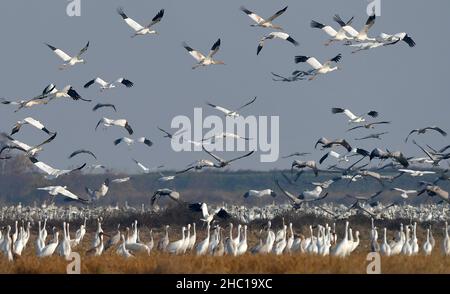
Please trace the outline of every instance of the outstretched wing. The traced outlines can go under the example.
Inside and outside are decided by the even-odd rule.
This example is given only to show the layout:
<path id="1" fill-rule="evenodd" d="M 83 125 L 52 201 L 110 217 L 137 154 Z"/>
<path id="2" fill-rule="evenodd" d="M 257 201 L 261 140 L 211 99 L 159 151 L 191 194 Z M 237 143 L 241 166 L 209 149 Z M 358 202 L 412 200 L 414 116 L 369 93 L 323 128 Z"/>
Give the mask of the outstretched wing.
<path id="1" fill-rule="evenodd" d="M 197 62 L 200 62 L 205 59 L 205 56 L 200 52 L 196 50 L 195 50 L 191 47 L 185 42 L 184 41 L 183 46 L 189 53 L 193 58 L 197 60 Z"/>
<path id="2" fill-rule="evenodd" d="M 255 95 L 254 99 L 253 99 L 249 102 L 239 107 L 236 111 L 238 111 L 244 108 L 245 108 L 245 107 L 250 105 L 256 101 L 257 97 Z"/>
<path id="3" fill-rule="evenodd" d="M 134 30 L 136 31 L 136 32 L 141 30 L 145 28 L 144 27 L 132 19 L 130 18 L 124 13 L 123 8 L 119 7 L 117 10 L 118 14 L 122 17 L 126 24 Z"/>
<path id="4" fill-rule="evenodd" d="M 46 44 L 53 52 L 65 62 L 67 62 L 71 60 L 73 58 L 70 56 L 66 53 L 60 49 L 57 48 L 49 44 Z"/>
<path id="5" fill-rule="evenodd" d="M 164 15 L 164 9 L 161 9 L 155 16 L 152 20 L 152 22 L 146 27 L 148 28 L 152 27 L 154 25 L 159 22 L 160 22 Z"/>
<path id="6" fill-rule="evenodd" d="M 270 22 L 274 20 L 275 19 L 280 16 L 287 10 L 288 6 L 287 6 L 282 9 L 276 12 L 275 14 L 268 18 L 266 22 Z"/>
<path id="7" fill-rule="evenodd" d="M 210 58 L 211 58 L 219 51 L 221 42 L 221 41 L 220 37 L 213 45 L 211 48 L 211 49 L 207 57 Z"/>
<path id="8" fill-rule="evenodd" d="M 81 49 L 77 56 L 78 57 L 79 57 L 87 51 L 89 47 L 90 42 L 88 41 L 85 47 Z"/>

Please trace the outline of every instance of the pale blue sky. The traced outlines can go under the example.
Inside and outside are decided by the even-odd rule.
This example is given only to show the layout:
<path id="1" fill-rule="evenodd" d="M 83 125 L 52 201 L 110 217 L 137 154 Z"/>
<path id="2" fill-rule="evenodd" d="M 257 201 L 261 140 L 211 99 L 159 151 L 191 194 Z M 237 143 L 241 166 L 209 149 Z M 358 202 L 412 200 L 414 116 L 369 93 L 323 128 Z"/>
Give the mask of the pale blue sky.
<path id="1" fill-rule="evenodd" d="M 118 114 L 105 110 L 92 112 L 93 103 L 62 101 L 14 113 L 12 107 L 0 105 L 1 130 L 9 131 L 15 121 L 31 116 L 45 123 L 49 129 L 58 131 L 57 140 L 46 146 L 40 157 L 43 161 L 60 168 L 84 162 L 84 158 L 66 159 L 71 152 L 84 147 L 97 154 L 100 163 L 119 170 L 137 170 L 130 158 L 135 158 L 150 166 L 159 164 L 178 169 L 193 161 L 208 156 L 201 153 L 175 153 L 170 148 L 170 142 L 156 129 L 157 125 L 167 129 L 175 115 L 192 115 L 194 107 L 204 106 L 207 100 L 230 108 L 258 95 L 258 101 L 244 112 L 256 115 L 280 115 L 280 148 L 282 154 L 298 151 L 313 151 L 314 143 L 320 136 L 353 138 L 345 132 L 347 125 L 345 117 L 330 114 L 331 106 L 347 107 L 357 113 L 374 109 L 380 111 L 380 119 L 393 121 L 393 125 L 377 129 L 390 131 L 383 142 L 369 141 L 354 145 L 369 149 L 385 146 L 393 150 L 402 150 L 408 155 L 420 154 L 415 146 L 402 142 L 410 129 L 430 125 L 438 125 L 450 131 L 448 70 L 450 46 L 448 36 L 450 2 L 442 0 L 428 1 L 382 1 L 382 10 L 370 34 L 408 32 L 418 45 L 412 49 L 404 43 L 355 55 L 350 54 L 350 49 L 338 44 L 328 47 L 322 45 L 328 38 L 322 31 L 312 29 L 308 26 L 312 19 L 335 26 L 332 17 L 337 12 L 345 19 L 355 15 L 354 25 L 358 28 L 366 21 L 366 0 L 327 1 L 215 1 L 199 0 L 191 1 L 157 0 L 152 1 L 82 0 L 82 16 L 70 18 L 65 14 L 66 2 L 52 0 L 30 1 L 2 1 L 0 28 L 3 44 L 0 57 L 2 77 L 0 97 L 14 99 L 38 94 L 47 84 L 54 82 L 60 87 L 70 83 L 86 98 L 116 104 Z M 307 66 L 294 64 L 294 55 L 313 55 L 323 61 L 338 54 L 343 53 L 342 70 L 311 82 L 277 83 L 272 81 L 270 71 L 285 74 Z M 276 21 L 301 44 L 296 47 L 278 40 L 268 42 L 259 57 L 255 55 L 259 38 L 271 30 L 250 27 L 252 20 L 239 10 L 241 4 L 265 17 L 289 4 L 288 11 Z M 137 136 L 147 136 L 155 142 L 154 147 L 136 146 L 131 150 L 124 146 L 114 147 L 111 141 L 126 134 L 121 129 L 93 130 L 101 116 L 129 119 Z M 216 59 L 224 60 L 226 65 L 191 71 L 194 61 L 180 45 L 184 41 L 206 53 L 219 36 L 223 42 Z M 148 23 L 161 8 L 165 9 L 164 19 L 155 27 L 160 35 L 130 39 L 132 32 L 115 11 L 121 5 L 129 16 L 142 23 Z M 62 62 L 43 44 L 47 42 L 71 53 L 77 52 L 90 39 L 91 46 L 85 56 L 87 63 L 62 72 L 57 69 Z M 83 90 L 84 83 L 98 75 L 110 80 L 123 76 L 135 82 L 133 89 L 122 88 L 101 94 L 96 87 Z M 269 169 L 289 166 L 290 159 L 261 165 L 259 156 L 235 163 L 234 168 Z M 31 128 L 25 128 L 15 138 L 33 145 L 44 139 L 44 135 Z M 417 140 L 441 147 L 449 140 L 436 134 L 429 134 Z M 310 158 L 319 159 L 322 152 L 317 150 Z M 232 158 L 241 153 L 221 154 L 226 158 Z M 206 107 L 203 112 L 209 115 L 217 112 Z M 361 136 L 368 133 L 361 131 L 352 136 Z"/>

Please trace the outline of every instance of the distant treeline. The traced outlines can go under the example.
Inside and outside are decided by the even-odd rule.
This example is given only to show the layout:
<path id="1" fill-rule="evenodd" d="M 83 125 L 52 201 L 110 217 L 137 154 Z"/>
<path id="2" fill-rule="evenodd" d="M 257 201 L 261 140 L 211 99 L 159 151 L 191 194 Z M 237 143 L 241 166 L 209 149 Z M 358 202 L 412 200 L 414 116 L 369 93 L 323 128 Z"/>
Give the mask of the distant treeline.
<path id="1" fill-rule="evenodd" d="M 240 205 L 262 205 L 272 203 L 284 203 L 288 200 L 276 187 L 274 180 L 279 179 L 284 188 L 297 195 L 304 191 L 315 187 L 310 183 L 324 181 L 338 175 L 329 173 L 319 174 L 318 178 L 309 172 L 304 172 L 294 185 L 289 185 L 280 173 L 290 176 L 291 170 L 252 171 L 248 170 L 229 171 L 213 169 L 209 169 L 199 172 L 190 172 L 177 176 L 173 181 L 164 183 L 157 182 L 160 175 L 156 173 L 133 175 L 119 174 L 109 171 L 99 174 L 87 174 L 83 172 L 76 172 L 51 181 L 45 179 L 43 175 L 34 168 L 25 156 L 17 156 L 11 159 L 0 161 L 0 204 L 4 205 L 20 202 L 25 205 L 34 203 L 39 204 L 50 198 L 44 191 L 38 191 L 37 188 L 52 185 L 67 186 L 69 190 L 81 197 L 88 197 L 85 191 L 85 187 L 98 189 L 107 177 L 111 180 L 130 176 L 132 180 L 119 184 L 111 183 L 109 192 L 105 198 L 98 203 L 100 205 L 122 203 L 127 201 L 129 205 L 137 206 L 143 204 L 149 204 L 153 192 L 160 188 L 168 188 L 176 190 L 181 193 L 182 201 L 191 202 L 225 203 Z M 330 196 L 324 201 L 333 201 L 348 204 L 353 202 L 346 194 L 364 196 L 381 190 L 385 190 L 380 200 L 390 201 L 394 194 L 389 190 L 392 186 L 408 189 L 418 189 L 419 180 L 431 181 L 436 176 L 423 177 L 419 179 L 405 175 L 384 186 L 372 179 L 362 180 L 349 184 L 349 180 L 342 180 L 331 185 L 328 191 Z M 260 190 L 270 188 L 274 190 L 279 194 L 276 198 L 269 197 L 265 199 L 249 200 L 243 198 L 244 193 L 251 189 Z M 161 171 L 166 175 L 173 175 L 175 171 Z M 412 202 L 420 201 L 413 198 Z M 446 183 L 441 185 L 446 188 Z"/>

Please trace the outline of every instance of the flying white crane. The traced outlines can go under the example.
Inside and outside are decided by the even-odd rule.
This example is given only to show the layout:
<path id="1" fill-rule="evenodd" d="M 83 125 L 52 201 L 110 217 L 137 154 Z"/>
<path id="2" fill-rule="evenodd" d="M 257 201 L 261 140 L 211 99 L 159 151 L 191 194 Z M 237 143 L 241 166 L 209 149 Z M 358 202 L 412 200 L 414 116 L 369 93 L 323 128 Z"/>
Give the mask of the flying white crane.
<path id="1" fill-rule="evenodd" d="M 92 202 L 93 201 L 97 201 L 104 197 L 107 193 L 109 189 L 110 180 L 107 178 L 104 182 L 100 187 L 99 189 L 95 190 L 85 187 L 86 192 L 90 197 Z"/>
<path id="2" fill-rule="evenodd" d="M 406 199 L 410 196 L 407 194 L 413 194 L 419 192 L 416 190 L 406 190 L 398 188 L 392 188 L 391 190 L 400 192 L 401 193 L 400 195 L 402 198 Z"/>
<path id="3" fill-rule="evenodd" d="M 34 157 L 29 157 L 30 161 L 38 168 L 42 171 L 47 174 L 44 178 L 51 179 L 55 179 L 59 177 L 60 176 L 69 174 L 75 171 L 77 171 L 83 169 L 86 165 L 86 163 L 79 167 L 71 170 L 62 170 L 56 169 L 40 161 Z"/>
<path id="4" fill-rule="evenodd" d="M 210 214 L 208 211 L 208 208 L 206 203 L 194 203 L 189 205 L 189 208 L 193 211 L 198 212 L 202 212 L 202 217 L 200 220 L 207 223 L 209 225 L 213 220 L 215 216 L 216 216 L 222 219 L 226 219 L 230 217 L 230 214 L 222 207 L 220 207 L 214 210 L 214 212 Z"/>
<path id="5" fill-rule="evenodd" d="M 401 41 L 405 42 L 410 48 L 415 47 L 416 43 L 415 42 L 407 33 L 403 32 L 402 33 L 398 33 L 393 35 L 390 35 L 385 33 L 381 33 L 377 39 L 378 42 L 382 42 L 389 43 L 388 45 L 393 45 Z"/>
<path id="6" fill-rule="evenodd" d="M 114 145 L 117 145 L 123 142 L 129 146 L 130 146 L 136 143 L 142 143 L 150 147 L 153 145 L 153 142 L 149 139 L 145 137 L 141 137 L 136 139 L 132 139 L 127 137 L 121 137 L 123 138 L 119 138 L 114 141 Z"/>
<path id="7" fill-rule="evenodd" d="M 23 125 L 30 125 L 48 134 L 48 135 L 52 135 L 56 133 L 50 131 L 39 121 L 31 117 L 27 117 L 22 120 L 18 121 L 17 122 L 14 126 L 11 132 L 11 135 L 15 135 L 13 134 L 18 133 Z"/>
<path id="8" fill-rule="evenodd" d="M 59 195 L 78 201 L 83 202 L 87 202 L 87 200 L 79 197 L 68 190 L 67 191 L 67 186 L 50 186 L 46 187 L 36 188 L 39 190 L 48 191 L 48 194 L 55 196 Z"/>
<path id="9" fill-rule="evenodd" d="M 297 41 L 292 38 L 289 34 L 282 32 L 271 32 L 271 33 L 262 37 L 259 42 L 257 49 L 257 56 L 263 48 L 266 40 L 270 40 L 278 38 L 289 42 L 295 46 L 298 46 L 299 44 Z"/>
<path id="10" fill-rule="evenodd" d="M 275 25 L 271 22 L 276 19 L 276 18 L 280 16 L 287 10 L 288 6 L 287 6 L 280 10 L 270 17 L 266 19 L 263 18 L 253 12 L 249 10 L 243 6 L 242 7 L 241 5 L 240 10 L 247 14 L 252 20 L 256 22 L 256 24 L 252 24 L 251 26 L 256 27 L 270 28 L 279 30 L 283 30 L 280 26 L 276 25 Z"/>
<path id="11" fill-rule="evenodd" d="M 206 104 L 214 108 L 219 111 L 223 112 L 226 116 L 235 118 L 241 116 L 238 112 L 239 111 L 244 108 L 250 105 L 256 101 L 257 97 L 254 97 L 252 100 L 246 103 L 235 110 L 230 110 L 226 108 L 210 103 L 208 103 Z"/>
<path id="12" fill-rule="evenodd" d="M 154 168 L 149 168 L 145 166 L 140 162 L 134 159 L 132 159 L 141 170 L 142 168 L 142 171 L 146 174 L 150 173 L 150 172 L 159 168 L 163 167 L 164 166 L 152 167 Z"/>
<path id="13" fill-rule="evenodd" d="M 262 198 L 268 196 L 275 197 L 278 195 L 271 189 L 267 189 L 263 190 L 250 190 L 246 192 L 243 196 L 245 198 Z"/>
<path id="14" fill-rule="evenodd" d="M 420 177 L 431 174 L 436 174 L 436 172 L 432 171 L 413 170 L 407 169 L 398 169 L 398 171 L 402 173 L 406 173 L 413 177 Z"/>
<path id="15" fill-rule="evenodd" d="M 214 60 L 213 58 L 215 54 L 219 51 L 221 43 L 221 39 L 219 38 L 213 45 L 208 55 L 206 56 L 204 55 L 200 52 L 192 48 L 185 42 L 184 41 L 183 46 L 196 61 L 197 59 L 197 64 L 192 67 L 192 69 L 196 69 L 198 67 L 206 66 L 216 64 L 220 64 L 224 65 L 225 63 L 222 61 Z"/>
<path id="16" fill-rule="evenodd" d="M 91 80 L 84 85 L 84 88 L 88 88 L 95 83 L 96 83 L 101 86 L 100 87 L 100 91 L 102 92 L 106 90 L 116 88 L 116 83 L 122 84 L 128 88 L 134 87 L 134 83 L 127 79 L 121 78 L 120 78 L 113 82 L 107 82 L 102 79 L 103 78 L 97 77 L 95 79 Z"/>
<path id="17" fill-rule="evenodd" d="M 331 37 L 325 44 L 326 46 L 330 45 L 334 42 L 345 41 L 351 40 L 353 38 L 348 36 L 346 32 L 342 27 L 337 31 L 332 27 L 328 25 L 325 25 L 316 21 L 312 20 L 310 24 L 311 27 L 323 30 L 327 35 Z M 345 24 L 350 24 L 353 20 L 353 18 L 352 18 Z"/>
<path id="18" fill-rule="evenodd" d="M 1 133 L 1 136 L 9 140 L 9 143 L 13 144 L 13 146 L 8 146 L 10 145 L 4 146 L 0 151 L 0 155 L 4 150 L 9 149 L 16 149 L 25 152 L 27 156 L 34 156 L 39 152 L 43 150 L 42 146 L 53 141 L 56 137 L 57 133 L 54 133 L 51 137 L 47 139 L 43 142 L 35 146 L 30 146 L 20 141 L 19 141 L 4 133 Z"/>
<path id="19" fill-rule="evenodd" d="M 308 76 L 309 75 L 313 76 L 308 79 L 310 80 L 314 80 L 318 75 L 325 74 L 341 69 L 337 66 L 332 67 L 332 63 L 338 63 L 342 59 L 342 55 L 338 53 L 338 55 L 322 64 L 314 57 L 304 56 L 295 56 L 295 63 L 303 63 L 305 62 L 309 64 L 313 69 L 308 72 Z"/>
<path id="20" fill-rule="evenodd" d="M 49 98 L 49 102 L 54 99 L 57 98 L 69 98 L 76 101 L 76 100 L 80 100 L 88 102 L 91 102 L 92 100 L 82 98 L 78 92 L 70 85 L 65 86 L 62 90 L 58 90 L 54 84 L 50 84 L 44 89 L 40 99 Z"/>
<path id="21" fill-rule="evenodd" d="M 64 64 L 60 66 L 59 70 L 62 70 L 66 68 L 71 67 L 79 63 L 86 63 L 86 61 L 80 57 L 88 50 L 89 46 L 90 42 L 88 42 L 85 47 L 81 49 L 79 53 L 75 56 L 70 56 L 62 50 L 51 45 L 47 44 L 46 45 L 60 58 L 64 61 Z"/>
<path id="22" fill-rule="evenodd" d="M 129 134 L 130 135 L 134 134 L 133 133 L 133 130 L 126 119 L 121 119 L 115 120 L 104 117 L 97 123 L 95 130 L 97 130 L 98 126 L 102 123 L 104 127 L 108 127 L 115 126 L 125 128 Z"/>
<path id="23" fill-rule="evenodd" d="M 368 36 L 368 32 L 372 27 L 375 23 L 376 18 L 376 14 L 374 12 L 373 14 L 369 16 L 364 26 L 359 32 L 354 29 L 350 24 L 351 22 L 350 23 L 346 23 L 342 20 L 340 16 L 336 14 L 333 19 L 340 25 L 342 29 L 352 37 L 354 41 L 360 42 L 369 41 L 376 41 L 376 39 L 375 38 L 371 38 Z"/>
<path id="24" fill-rule="evenodd" d="M 364 122 L 367 120 L 361 115 L 356 115 L 352 113 L 349 109 L 346 109 L 335 107 L 331 110 L 333 114 L 337 114 L 342 113 L 348 117 L 349 121 L 349 123 L 359 123 Z M 369 116 L 374 118 L 378 117 L 378 112 L 376 111 L 370 111 L 366 114 L 369 115 Z"/>
<path id="25" fill-rule="evenodd" d="M 160 22 L 162 19 L 164 15 L 164 9 L 161 9 L 154 17 L 149 25 L 145 26 L 145 27 L 138 23 L 134 20 L 130 18 L 124 13 L 123 8 L 119 7 L 117 10 L 118 13 L 123 19 L 128 26 L 132 28 L 135 32 L 131 37 L 135 37 L 141 35 L 154 34 L 158 34 L 158 32 L 152 29 L 152 26 Z"/>

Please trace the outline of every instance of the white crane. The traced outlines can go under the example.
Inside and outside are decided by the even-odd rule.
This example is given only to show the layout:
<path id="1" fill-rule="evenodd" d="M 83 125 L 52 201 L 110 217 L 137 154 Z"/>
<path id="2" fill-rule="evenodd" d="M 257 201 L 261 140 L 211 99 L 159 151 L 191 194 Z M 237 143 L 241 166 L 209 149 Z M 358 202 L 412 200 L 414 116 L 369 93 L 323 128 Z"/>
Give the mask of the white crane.
<path id="1" fill-rule="evenodd" d="M 206 57 L 205 55 L 189 46 L 185 41 L 183 44 L 183 46 L 189 53 L 197 62 L 197 64 L 192 67 L 192 69 L 196 69 L 198 67 L 207 66 L 209 65 L 220 64 L 224 65 L 225 63 L 222 61 L 214 60 L 213 58 L 215 54 L 219 51 L 221 43 L 221 39 L 219 38 L 213 45 L 208 55 Z"/>
<path id="2" fill-rule="evenodd" d="M 392 188 L 391 190 L 400 192 L 401 193 L 400 196 L 405 199 L 406 199 L 410 196 L 407 194 L 411 194 L 419 192 L 416 190 L 406 190 L 398 188 Z"/>
<path id="3" fill-rule="evenodd" d="M 399 172 L 408 174 L 413 177 L 420 177 L 431 174 L 436 174 L 436 172 L 432 171 L 423 171 L 419 170 L 403 169 L 398 169 Z"/>
<path id="4" fill-rule="evenodd" d="M 383 241 L 381 245 L 380 250 L 381 254 L 385 256 L 390 256 L 391 254 L 391 248 L 387 241 L 387 230 L 388 229 L 384 228 L 383 237 Z"/>
<path id="5" fill-rule="evenodd" d="M 363 115 L 356 115 L 353 113 L 348 109 L 347 109 L 335 107 L 331 110 L 333 114 L 337 114 L 342 113 L 347 116 L 349 120 L 347 121 L 350 123 L 358 123 L 365 122 L 366 120 Z M 379 117 L 378 116 L 378 112 L 376 111 L 370 111 L 367 113 L 366 114 L 373 118 Z"/>
<path id="6" fill-rule="evenodd" d="M 430 241 L 430 229 L 427 229 L 427 236 L 426 241 L 423 245 L 423 249 L 426 256 L 432 255 L 431 254 L 433 248 L 432 245 Z"/>
<path id="7" fill-rule="evenodd" d="M 45 177 L 47 179 L 55 179 L 59 177 L 60 176 L 69 174 L 73 172 L 78 171 L 82 169 L 87 165 L 85 164 L 77 168 L 70 170 L 62 170 L 54 168 L 40 161 L 34 157 L 29 157 L 30 161 L 38 168 L 42 171 L 47 174 Z"/>
<path id="8" fill-rule="evenodd" d="M 48 192 L 49 195 L 55 196 L 59 195 L 78 201 L 82 202 L 86 202 L 88 200 L 83 199 L 69 191 L 67 188 L 67 186 L 47 186 L 49 187 L 45 187 L 37 188 L 37 190 L 49 191 Z"/>
<path id="9" fill-rule="evenodd" d="M 206 203 L 194 203 L 189 205 L 189 208 L 193 211 L 200 212 L 202 213 L 202 217 L 200 220 L 209 224 L 213 221 L 214 217 L 216 216 L 223 219 L 226 219 L 230 217 L 229 213 L 222 207 L 220 207 L 214 210 L 214 212 L 210 214 L 208 211 L 208 208 Z"/>
<path id="10" fill-rule="evenodd" d="M 332 27 L 328 25 L 325 25 L 316 21 L 312 20 L 310 24 L 311 27 L 323 30 L 327 35 L 331 37 L 325 44 L 326 46 L 330 45 L 334 42 L 345 41 L 351 40 L 353 38 L 348 36 L 346 32 L 342 27 L 337 31 Z M 345 24 L 350 24 L 353 20 L 353 18 L 352 18 Z"/>
<path id="11" fill-rule="evenodd" d="M 318 75 L 321 75 L 329 73 L 341 69 L 337 66 L 332 66 L 333 63 L 338 63 L 342 59 L 342 55 L 338 53 L 338 55 L 322 64 L 314 57 L 304 56 L 295 56 L 295 63 L 303 63 L 305 62 L 309 64 L 313 69 L 308 72 L 307 73 L 312 76 L 308 79 L 310 80 L 314 80 Z"/>
<path id="12" fill-rule="evenodd" d="M 60 58 L 64 61 L 64 64 L 60 66 L 59 70 L 67 69 L 65 68 L 71 67 L 79 63 L 86 63 L 86 61 L 80 57 L 88 50 L 90 42 L 89 44 L 89 41 L 84 48 L 82 48 L 76 56 L 70 56 L 62 50 L 51 45 L 47 44 L 46 45 Z"/>
<path id="13" fill-rule="evenodd" d="M 87 102 L 91 102 L 92 100 L 82 98 L 80 94 L 70 85 L 65 86 L 62 90 L 57 89 L 55 84 L 49 84 L 43 91 L 42 96 L 41 94 L 41 99 L 48 98 L 49 98 L 49 102 L 54 99 L 59 98 L 69 98 L 76 101 L 81 100 Z"/>
<path id="14" fill-rule="evenodd" d="M 130 146 L 137 143 L 142 143 L 150 147 L 153 145 L 153 142 L 149 139 L 145 137 L 140 137 L 136 139 L 132 139 L 127 137 L 123 137 L 119 138 L 114 141 L 114 145 L 116 145 L 116 146 L 121 143 L 124 143 Z"/>
<path id="15" fill-rule="evenodd" d="M 250 190 L 246 192 L 243 196 L 245 198 L 262 198 L 268 196 L 275 197 L 278 195 L 271 189 L 266 189 L 262 190 Z"/>
<path id="16" fill-rule="evenodd" d="M 51 142 L 56 138 L 57 133 L 55 133 L 50 137 L 41 143 L 35 146 L 30 146 L 25 143 L 24 143 L 13 138 L 5 133 L 1 133 L 1 136 L 9 140 L 8 144 L 9 143 L 13 144 L 13 146 L 7 145 L 3 147 L 0 151 L 0 155 L 4 150 L 9 149 L 16 149 L 25 152 L 27 156 L 34 156 L 39 152 L 43 150 L 42 146 Z"/>
<path id="17" fill-rule="evenodd" d="M 376 41 L 376 39 L 375 38 L 371 38 L 368 36 L 368 32 L 372 27 L 375 23 L 376 18 L 376 14 L 374 12 L 373 14 L 369 16 L 364 26 L 359 32 L 356 30 L 350 25 L 352 23 L 346 23 L 342 20 L 340 16 L 336 14 L 334 17 L 334 19 L 341 27 L 347 33 L 351 36 L 353 40 L 358 42 L 371 41 Z"/>
<path id="18" fill-rule="evenodd" d="M 249 10 L 243 6 L 241 6 L 240 9 L 242 11 L 250 17 L 256 24 L 252 24 L 251 26 L 256 27 L 270 28 L 279 30 L 283 30 L 282 27 L 273 24 L 272 21 L 276 19 L 276 18 L 280 16 L 287 10 L 288 6 L 287 6 L 280 10 L 270 17 L 266 19 L 263 18 L 253 12 Z"/>
<path id="19" fill-rule="evenodd" d="M 299 44 L 297 41 L 292 38 L 293 37 L 288 34 L 283 32 L 272 32 L 267 35 L 263 36 L 260 40 L 258 44 L 257 50 L 257 54 L 258 56 L 260 52 L 264 46 L 266 40 L 270 40 L 278 38 L 279 39 L 284 40 L 289 42 L 295 46 L 298 46 Z"/>
<path id="20" fill-rule="evenodd" d="M 226 115 L 224 116 L 235 118 L 241 116 L 238 112 L 239 111 L 244 108 L 250 105 L 256 101 L 257 97 L 254 97 L 252 100 L 246 103 L 235 110 L 230 110 L 226 108 L 210 103 L 208 103 L 206 104 L 214 108 L 219 111 L 223 112 Z"/>
<path id="21" fill-rule="evenodd" d="M 445 256 L 449 256 L 450 254 L 450 240 L 448 230 L 448 224 L 446 220 L 445 224 L 444 231 L 443 233 L 444 237 L 442 241 L 442 252 Z"/>
<path id="22" fill-rule="evenodd" d="M 183 226 L 182 229 L 182 238 L 176 241 L 169 243 L 166 247 L 166 251 L 172 254 L 179 254 L 181 251 L 182 247 L 184 244 L 186 227 Z"/>
<path id="23" fill-rule="evenodd" d="M 107 178 L 102 184 L 99 189 L 95 190 L 91 189 L 92 188 L 85 187 L 86 194 L 87 193 L 90 197 L 91 201 L 97 201 L 104 197 L 105 197 L 109 190 L 110 180 Z"/>
<path id="24" fill-rule="evenodd" d="M 52 135 L 56 133 L 54 132 L 52 132 L 47 129 L 41 122 L 31 117 L 27 117 L 22 120 L 18 121 L 17 122 L 14 126 L 11 132 L 11 135 L 15 135 L 13 134 L 18 133 L 23 125 L 30 125 L 48 134 L 48 135 Z"/>
<path id="25" fill-rule="evenodd" d="M 84 85 L 84 88 L 88 88 L 95 83 L 99 85 L 100 85 L 100 91 L 102 92 L 106 90 L 116 88 L 116 83 L 121 84 L 127 87 L 128 88 L 134 87 L 134 83 L 129 80 L 124 78 L 120 78 L 113 82 L 107 82 L 101 78 L 99 77 L 94 78 L 96 79 L 91 80 Z"/>
<path id="26" fill-rule="evenodd" d="M 381 33 L 377 39 L 378 42 L 382 42 L 389 43 L 389 45 L 393 45 L 401 41 L 405 42 L 410 48 L 415 47 L 416 44 L 414 40 L 406 33 L 405 32 L 401 32 L 393 35 L 390 35 L 385 33 Z"/>
<path id="27" fill-rule="evenodd" d="M 52 256 L 56 249 L 58 245 L 58 242 L 59 232 L 56 231 L 55 234 L 54 238 L 49 244 L 45 246 L 38 252 L 37 256 L 40 257 L 45 257 Z"/>
<path id="28" fill-rule="evenodd" d="M 119 7 L 117 10 L 118 14 L 122 17 L 126 24 L 136 32 L 130 37 L 135 37 L 141 35 L 154 34 L 158 34 L 158 32 L 152 29 L 152 26 L 160 22 L 164 15 L 164 9 L 162 9 L 156 14 L 152 20 L 152 22 L 146 26 L 145 27 L 140 24 L 134 20 L 130 18 L 124 13 L 123 8 Z"/>
<path id="29" fill-rule="evenodd" d="M 95 130 L 97 130 L 98 126 L 102 123 L 104 127 L 108 127 L 115 126 L 125 128 L 129 135 L 132 135 L 134 131 L 133 130 L 126 119 L 119 119 L 115 120 L 104 117 L 97 123 Z"/>

